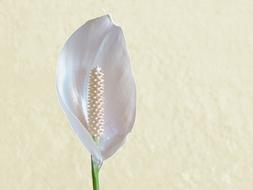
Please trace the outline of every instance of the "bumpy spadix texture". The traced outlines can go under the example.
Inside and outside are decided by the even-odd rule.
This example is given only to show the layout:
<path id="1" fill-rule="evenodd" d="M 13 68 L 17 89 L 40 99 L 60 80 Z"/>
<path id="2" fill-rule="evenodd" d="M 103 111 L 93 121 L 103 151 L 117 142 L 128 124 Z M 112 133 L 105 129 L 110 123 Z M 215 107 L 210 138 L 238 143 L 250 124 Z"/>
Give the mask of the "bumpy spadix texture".
<path id="1" fill-rule="evenodd" d="M 98 142 L 103 133 L 104 129 L 104 75 L 101 68 L 97 66 L 98 67 L 96 67 L 90 71 L 89 77 L 88 94 L 88 129 L 91 135 L 92 135 L 96 142 Z"/>
<path id="2" fill-rule="evenodd" d="M 132 74 L 129 59 L 123 34 L 121 28 L 117 26 L 111 21 L 110 17 L 106 15 L 89 21 L 72 34 L 64 46 L 60 54 L 57 72 L 57 90 L 60 102 L 67 116 L 71 126 L 81 141 L 93 156 L 96 160 L 102 161 L 114 154 L 122 145 L 125 142 L 127 135 L 131 130 L 133 126 L 135 118 L 136 100 L 136 96 L 135 83 Z M 95 67 L 100 67 L 104 74 L 104 131 L 98 143 L 93 140 L 92 133 L 89 129 L 88 122 L 88 90 L 89 74 Z"/>

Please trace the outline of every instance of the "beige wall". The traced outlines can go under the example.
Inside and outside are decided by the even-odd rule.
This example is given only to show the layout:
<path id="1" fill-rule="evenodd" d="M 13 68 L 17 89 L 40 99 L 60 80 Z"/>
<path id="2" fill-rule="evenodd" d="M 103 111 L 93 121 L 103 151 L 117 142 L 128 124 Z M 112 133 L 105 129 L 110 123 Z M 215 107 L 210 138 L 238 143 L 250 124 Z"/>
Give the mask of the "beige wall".
<path id="1" fill-rule="evenodd" d="M 144 0 L 102 0 L 98 1 L 90 0 L 19 0 L 0 0 L 0 168 L 0 190 L 80 190 L 91 189 L 90 164 L 89 155 L 69 127 L 66 118 L 58 104 L 55 87 L 55 68 L 59 51 L 70 34 L 87 20 L 111 12 L 114 21 L 122 26 L 126 37 L 137 85 L 138 94 L 136 124 L 127 144 L 113 157 L 105 162 L 101 172 L 101 185 L 103 190 L 128 190 L 132 189 L 145 190 L 253 190 L 253 184 L 253 0 L 156 0 L 152 1 Z"/>

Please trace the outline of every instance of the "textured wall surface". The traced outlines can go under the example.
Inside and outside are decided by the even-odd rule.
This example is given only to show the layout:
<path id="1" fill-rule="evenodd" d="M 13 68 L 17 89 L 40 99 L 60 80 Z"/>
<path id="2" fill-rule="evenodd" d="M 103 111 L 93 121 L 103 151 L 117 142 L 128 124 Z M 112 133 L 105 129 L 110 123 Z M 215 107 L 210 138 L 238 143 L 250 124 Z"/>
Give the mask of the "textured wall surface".
<path id="1" fill-rule="evenodd" d="M 132 190 L 253 190 L 253 10 L 253 0 L 156 0 L 152 1 L 142 0 L 126 0 L 122 1 L 110 0 L 60 0 L 56 1 L 48 0 L 0 0 L 0 172 L 0 190 L 80 190 L 91 189 L 90 166 L 90 158 L 88 153 L 68 126 L 67 120 L 58 103 L 55 87 L 55 71 L 58 53 L 66 40 L 72 32 L 89 19 L 108 13 L 112 15 L 114 21 L 123 27 L 133 66 L 138 91 L 136 124 L 127 144 L 114 156 L 104 163 L 101 173 L 101 185 L 103 190 Z"/>

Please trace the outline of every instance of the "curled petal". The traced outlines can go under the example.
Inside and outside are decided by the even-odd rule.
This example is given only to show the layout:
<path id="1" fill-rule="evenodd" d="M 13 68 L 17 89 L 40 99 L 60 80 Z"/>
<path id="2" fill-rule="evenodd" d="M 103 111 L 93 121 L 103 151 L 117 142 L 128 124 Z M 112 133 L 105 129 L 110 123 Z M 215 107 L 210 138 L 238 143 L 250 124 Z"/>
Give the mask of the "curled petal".
<path id="1" fill-rule="evenodd" d="M 112 155 L 123 143 L 127 135 L 132 129 L 135 117 L 135 86 L 129 62 L 129 59 L 123 34 L 120 28 L 112 23 L 110 17 L 106 15 L 89 21 L 72 34 L 64 46 L 60 54 L 57 72 L 57 90 L 60 102 L 69 120 L 71 126 L 77 134 L 82 142 L 89 151 L 97 160 L 101 161 Z M 87 97 L 88 77 L 89 71 L 97 65 L 102 67 L 105 77 L 105 118 L 104 133 L 100 142 L 96 145 L 93 140 L 87 129 Z"/>
<path id="2" fill-rule="evenodd" d="M 128 54 L 123 34 L 121 29 L 117 26 L 113 25 L 112 27 L 105 37 L 101 45 L 94 62 L 95 65 L 99 65 L 102 69 L 104 73 L 105 79 L 105 117 L 104 134 L 101 140 L 100 145 L 100 149 L 102 153 L 104 159 L 112 155 L 124 142 L 127 135 L 131 130 L 133 126 L 135 118 L 136 93 L 135 84 L 132 73 Z"/>

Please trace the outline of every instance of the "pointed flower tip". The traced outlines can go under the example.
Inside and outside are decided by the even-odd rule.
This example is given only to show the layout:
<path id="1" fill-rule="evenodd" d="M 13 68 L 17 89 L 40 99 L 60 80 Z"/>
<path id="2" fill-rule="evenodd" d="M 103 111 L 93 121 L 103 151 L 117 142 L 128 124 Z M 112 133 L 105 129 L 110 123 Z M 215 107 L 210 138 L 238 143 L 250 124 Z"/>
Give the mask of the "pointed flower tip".
<path id="1" fill-rule="evenodd" d="M 106 14 L 106 15 L 101 16 L 94 18 L 96 19 L 90 20 L 87 22 L 92 22 L 94 20 L 107 20 L 111 23 L 113 23 L 113 22 L 112 18 L 110 14 Z"/>
<path id="2" fill-rule="evenodd" d="M 103 16 L 106 17 L 112 22 L 113 22 L 111 14 L 110 13 Z"/>
<path id="3" fill-rule="evenodd" d="M 105 15 L 98 18 L 105 18 L 109 20 L 112 24 L 118 27 L 120 27 L 119 24 L 116 23 L 113 19 L 112 14 L 109 13 Z"/>

